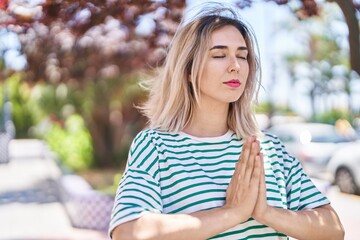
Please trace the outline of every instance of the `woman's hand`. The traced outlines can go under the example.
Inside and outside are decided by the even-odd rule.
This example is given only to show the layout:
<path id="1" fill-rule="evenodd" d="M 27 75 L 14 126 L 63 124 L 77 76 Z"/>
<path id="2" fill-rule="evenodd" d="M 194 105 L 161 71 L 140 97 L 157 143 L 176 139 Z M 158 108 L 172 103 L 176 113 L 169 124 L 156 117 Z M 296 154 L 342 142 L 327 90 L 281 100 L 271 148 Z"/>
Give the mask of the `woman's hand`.
<path id="1" fill-rule="evenodd" d="M 260 144 L 255 137 L 249 137 L 244 144 L 242 150 L 238 163 L 236 164 L 235 171 L 229 184 L 226 194 L 226 202 L 223 208 L 229 208 L 233 214 L 236 214 L 240 223 L 245 221 L 251 217 L 258 199 L 260 182 L 263 176 L 261 176 L 263 164 L 261 163 L 262 159 L 260 152 Z"/>
<path id="2" fill-rule="evenodd" d="M 258 196 L 254 210 L 252 214 L 252 217 L 256 220 L 261 223 L 263 222 L 262 219 L 267 212 L 269 206 L 267 205 L 266 190 L 265 174 L 264 167 L 263 155 L 261 153 L 256 157 L 256 161 L 258 161 L 261 163 L 260 172 L 260 182 L 258 190 Z"/>

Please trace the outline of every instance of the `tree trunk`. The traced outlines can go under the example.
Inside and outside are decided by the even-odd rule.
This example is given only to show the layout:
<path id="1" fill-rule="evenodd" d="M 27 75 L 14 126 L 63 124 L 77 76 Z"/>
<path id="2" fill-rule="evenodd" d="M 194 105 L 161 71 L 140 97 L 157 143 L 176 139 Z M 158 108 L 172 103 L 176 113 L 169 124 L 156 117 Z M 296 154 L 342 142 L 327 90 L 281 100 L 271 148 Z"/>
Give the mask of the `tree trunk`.
<path id="1" fill-rule="evenodd" d="M 86 109 L 82 109 L 83 113 L 82 115 L 85 116 L 85 120 L 93 141 L 94 158 L 95 167 L 106 167 L 113 166 L 115 161 L 114 152 L 114 147 L 113 138 L 114 132 L 112 126 L 110 122 L 110 92 L 108 86 L 100 80 L 95 80 L 93 85 L 88 87 L 92 89 L 89 91 L 93 92 L 91 110 Z"/>
<path id="2" fill-rule="evenodd" d="M 92 119 L 89 120 L 87 124 L 93 141 L 94 154 L 95 162 L 96 167 L 104 167 L 113 166 L 115 161 L 114 156 L 113 143 L 113 139 L 111 125 L 109 119 L 109 111 L 108 106 L 102 104 L 98 104 L 94 109 L 92 113 Z"/>
<path id="3" fill-rule="evenodd" d="M 314 87 L 313 89 L 311 89 L 309 93 L 311 108 L 311 120 L 313 121 L 315 119 L 316 115 L 315 98 L 316 94 L 315 91 L 316 91 Z"/>
<path id="4" fill-rule="evenodd" d="M 349 43 L 350 53 L 349 51 L 350 56 L 350 60 L 351 68 L 355 71 L 360 75 L 360 51 L 359 28 L 359 24 L 356 15 L 356 11 L 353 4 L 352 0 L 328 0 L 328 2 L 336 2 L 339 6 L 343 13 L 348 27 L 349 34 L 348 39 L 349 37 Z"/>

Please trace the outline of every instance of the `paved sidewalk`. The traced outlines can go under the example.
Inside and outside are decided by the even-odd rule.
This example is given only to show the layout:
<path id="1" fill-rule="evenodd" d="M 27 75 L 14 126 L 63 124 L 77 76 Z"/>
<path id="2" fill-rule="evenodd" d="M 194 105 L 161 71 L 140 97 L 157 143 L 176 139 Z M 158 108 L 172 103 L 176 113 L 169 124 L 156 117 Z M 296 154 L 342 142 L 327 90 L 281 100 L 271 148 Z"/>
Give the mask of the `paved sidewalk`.
<path id="1" fill-rule="evenodd" d="M 59 193 L 57 181 L 61 176 L 61 172 L 55 161 L 50 158 L 46 157 L 44 145 L 39 140 L 13 140 L 10 144 L 9 150 L 11 158 L 9 164 L 0 164 L 0 240 L 33 240 L 37 239 L 60 240 L 104 240 L 108 239 L 106 233 L 92 230 L 81 229 L 73 228 L 63 206 L 59 201 Z"/>

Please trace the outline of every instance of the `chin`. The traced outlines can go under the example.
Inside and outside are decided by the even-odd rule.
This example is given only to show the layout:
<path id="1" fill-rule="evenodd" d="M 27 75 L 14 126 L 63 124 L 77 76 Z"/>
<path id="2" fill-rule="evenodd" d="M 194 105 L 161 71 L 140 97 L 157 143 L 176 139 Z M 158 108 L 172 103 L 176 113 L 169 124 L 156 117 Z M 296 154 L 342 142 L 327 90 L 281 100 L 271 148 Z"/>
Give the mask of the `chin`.
<path id="1" fill-rule="evenodd" d="M 227 99 L 229 100 L 226 102 L 231 103 L 232 103 L 236 102 L 240 99 L 241 95 L 237 96 L 235 96 Z"/>

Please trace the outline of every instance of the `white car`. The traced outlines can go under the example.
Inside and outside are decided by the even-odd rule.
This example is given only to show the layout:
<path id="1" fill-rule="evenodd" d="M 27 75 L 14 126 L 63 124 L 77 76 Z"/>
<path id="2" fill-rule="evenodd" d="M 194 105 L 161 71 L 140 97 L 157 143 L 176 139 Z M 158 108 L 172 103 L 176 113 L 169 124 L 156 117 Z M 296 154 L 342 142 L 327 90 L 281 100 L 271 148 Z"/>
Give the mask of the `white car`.
<path id="1" fill-rule="evenodd" d="M 353 194 L 360 194 L 360 141 L 358 141 L 343 147 L 334 153 L 334 154 L 329 161 L 328 166 L 328 171 L 332 174 L 334 183 L 338 186 L 341 192 Z"/>
<path id="2" fill-rule="evenodd" d="M 327 163 L 335 151 L 352 141 L 353 139 L 344 137 L 336 130 L 335 126 L 329 124 L 315 123 L 283 123 L 281 124 L 275 125 L 268 129 L 267 132 L 272 133 L 280 138 L 280 139 L 290 154 L 298 159 L 302 164 L 309 176 L 321 178 L 328 177 L 326 170 Z"/>

